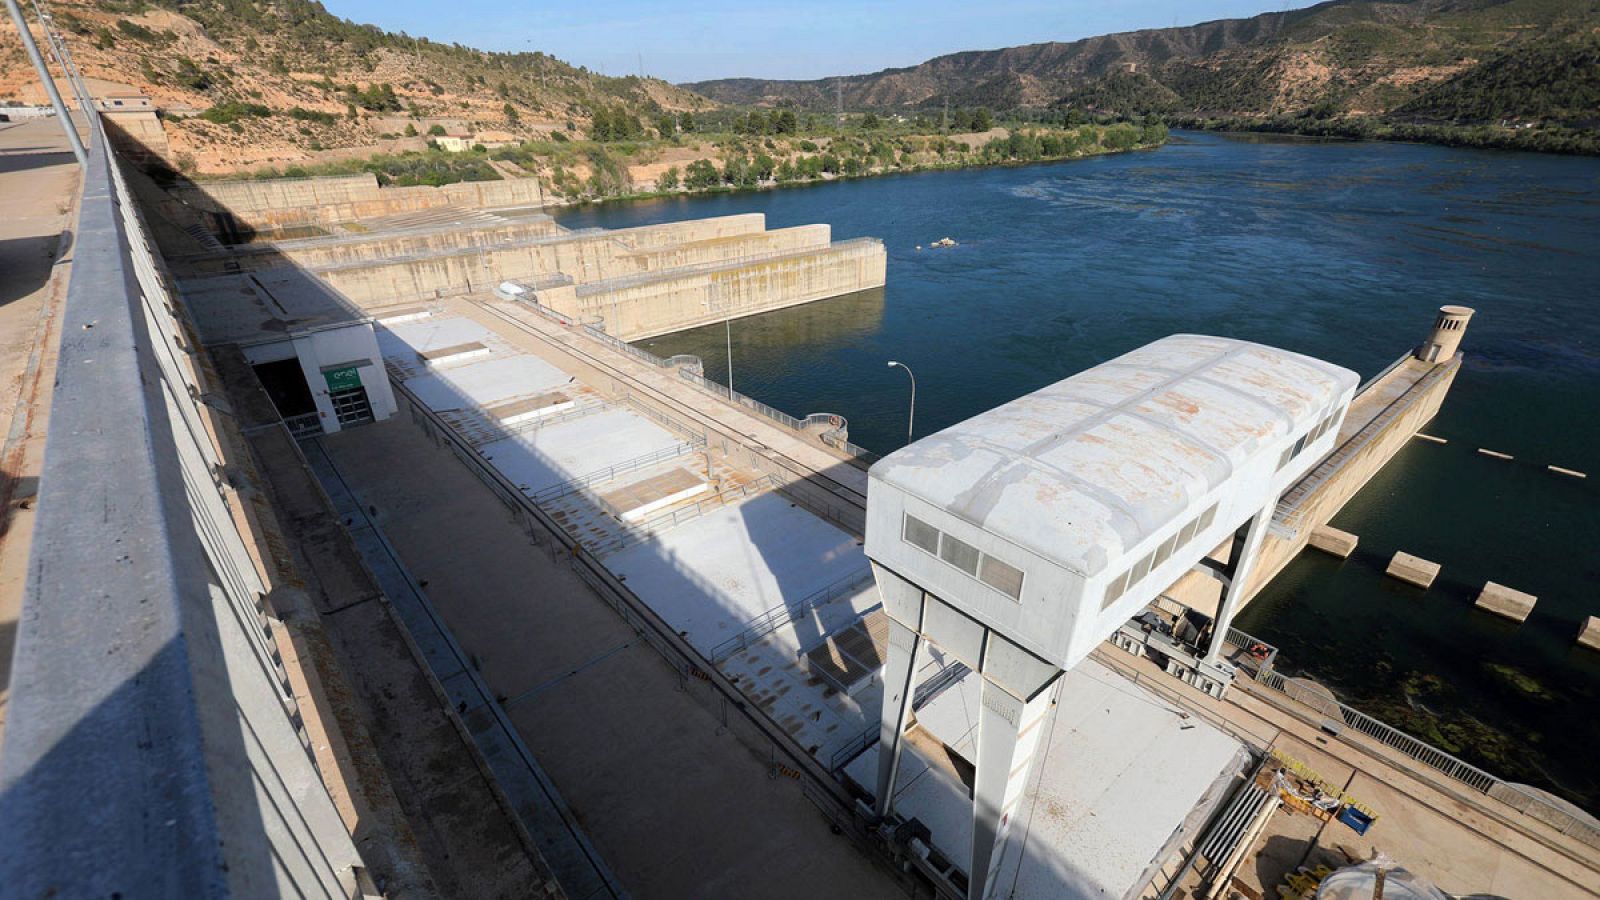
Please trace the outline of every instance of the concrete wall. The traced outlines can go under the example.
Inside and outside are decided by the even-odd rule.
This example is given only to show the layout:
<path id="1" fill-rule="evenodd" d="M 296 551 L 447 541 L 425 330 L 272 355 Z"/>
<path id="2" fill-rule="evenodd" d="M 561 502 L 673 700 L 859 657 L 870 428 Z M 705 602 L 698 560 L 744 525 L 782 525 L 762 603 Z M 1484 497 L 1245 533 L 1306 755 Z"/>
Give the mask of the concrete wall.
<path id="1" fill-rule="evenodd" d="M 450 206 L 477 208 L 544 206 L 544 196 L 539 181 L 532 178 L 451 184 L 446 186 L 380 187 L 372 174 L 292 179 L 200 182 L 174 189 L 174 194 L 183 202 L 201 211 L 229 214 L 238 224 L 260 231 L 307 225 L 325 226 L 400 213 Z"/>
<path id="2" fill-rule="evenodd" d="M 881 242 L 871 238 L 835 244 L 823 249 L 803 250 L 761 260 L 682 272 L 670 271 L 615 283 L 603 282 L 584 286 L 575 292 L 576 308 L 557 309 L 585 321 L 599 318 L 609 334 L 630 341 L 881 286 L 885 283 L 886 253 Z"/>
<path id="3" fill-rule="evenodd" d="M 341 430 L 330 397 L 330 392 L 323 371 L 324 367 L 353 363 L 360 364 L 359 373 L 375 419 L 381 421 L 394 414 L 397 406 L 371 323 L 364 322 L 357 325 L 320 331 L 297 337 L 293 341 L 297 357 L 316 406 L 324 431 L 331 434 Z"/>
<path id="4" fill-rule="evenodd" d="M 723 227 L 708 226 L 704 221 L 651 226 L 653 240 L 666 245 L 660 250 L 631 250 L 614 239 L 614 233 L 575 234 L 528 240 L 518 244 L 323 268 L 317 274 L 357 304 L 378 305 L 490 290 L 504 280 L 531 280 L 560 273 L 580 284 L 651 273 L 669 265 L 714 263 L 760 254 L 826 247 L 826 225 L 720 235 Z M 748 227 L 749 221 L 725 225 Z M 707 230 L 713 235 L 698 240 Z"/>
<path id="5" fill-rule="evenodd" d="M 1439 377 L 1425 386 L 1405 410 L 1382 426 L 1377 435 L 1346 459 L 1337 472 L 1301 501 L 1296 534 L 1288 538 L 1276 530 L 1268 532 L 1241 601 L 1241 608 L 1250 601 L 1306 547 L 1315 528 L 1325 524 L 1435 416 L 1447 395 L 1459 368 L 1459 360 L 1440 365 Z M 1190 572 L 1165 592 L 1178 602 L 1207 614 L 1215 614 L 1221 583 L 1203 574 Z M 1213 550 L 1212 558 L 1227 561 L 1227 543 Z"/>
<path id="6" fill-rule="evenodd" d="M 565 231 L 551 219 L 539 218 L 486 227 L 462 227 L 415 233 L 345 237 L 246 245 L 223 252 L 188 256 L 175 261 L 188 277 L 261 269 L 289 262 L 305 268 L 318 268 L 456 250 L 468 250 L 561 235 Z"/>

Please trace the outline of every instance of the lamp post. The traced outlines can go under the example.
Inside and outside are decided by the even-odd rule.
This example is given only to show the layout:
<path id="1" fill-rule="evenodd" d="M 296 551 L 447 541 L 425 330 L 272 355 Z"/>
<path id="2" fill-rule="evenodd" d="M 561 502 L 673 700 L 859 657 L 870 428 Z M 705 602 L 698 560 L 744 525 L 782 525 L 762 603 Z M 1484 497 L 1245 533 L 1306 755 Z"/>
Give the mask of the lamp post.
<path id="1" fill-rule="evenodd" d="M 910 379 L 911 392 L 910 397 L 910 403 L 908 412 L 907 443 L 911 443 L 913 434 L 916 391 L 916 384 L 914 375 L 909 367 L 900 362 L 892 360 L 887 363 L 889 368 L 899 367 L 905 371 Z"/>
<path id="2" fill-rule="evenodd" d="M 731 345 L 731 313 L 728 318 L 725 318 L 725 331 L 727 362 L 728 373 L 727 380 L 727 386 L 730 400 L 734 398 L 733 381 L 733 361 Z"/>

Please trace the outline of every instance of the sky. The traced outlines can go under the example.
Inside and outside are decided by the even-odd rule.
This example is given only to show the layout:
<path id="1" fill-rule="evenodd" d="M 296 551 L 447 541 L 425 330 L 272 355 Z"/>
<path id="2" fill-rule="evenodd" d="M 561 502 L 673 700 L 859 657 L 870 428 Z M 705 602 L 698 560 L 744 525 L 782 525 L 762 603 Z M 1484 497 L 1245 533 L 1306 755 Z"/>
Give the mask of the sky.
<path id="1" fill-rule="evenodd" d="M 976 3 L 954 3 L 937 0 L 811 0 L 769 5 L 758 0 L 691 0 L 683 4 L 654 0 L 458 0 L 322 0 L 331 13 L 353 21 L 488 50 L 540 50 L 571 63 L 610 75 L 644 74 L 676 82 L 732 77 L 807 79 L 913 65 L 943 53 L 1075 39 L 1113 32 L 1188 24 L 1222 18 L 1238 18 L 1310 4 L 1308 0 L 987 0 Z"/>

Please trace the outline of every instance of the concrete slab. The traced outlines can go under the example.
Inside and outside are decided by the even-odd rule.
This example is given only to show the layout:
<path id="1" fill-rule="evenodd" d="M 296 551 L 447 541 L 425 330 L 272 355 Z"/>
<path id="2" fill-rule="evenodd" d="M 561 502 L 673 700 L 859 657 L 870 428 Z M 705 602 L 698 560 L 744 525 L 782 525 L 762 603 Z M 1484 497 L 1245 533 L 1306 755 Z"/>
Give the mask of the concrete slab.
<path id="1" fill-rule="evenodd" d="M 1403 552 L 1396 552 L 1385 572 L 1390 576 L 1424 589 L 1430 587 L 1441 569 L 1440 565 Z"/>
<path id="2" fill-rule="evenodd" d="M 1196 809 L 1219 801 L 1223 787 L 1244 761 L 1244 746 L 1222 731 L 1182 715 L 1165 702 L 1090 659 L 1066 675 L 1011 832 L 1011 842 L 997 863 L 1000 895 L 1017 899 L 1129 895 Z M 905 754 L 896 789 L 896 809 L 929 825 L 934 845 L 965 871 L 970 861 L 971 803 L 966 785 L 941 765 L 930 765 L 914 742 Z M 920 726 L 941 741 L 953 733 L 969 754 L 977 710 L 975 689 L 959 687 L 946 690 L 916 714 Z M 846 769 L 859 784 L 874 784 L 878 754 L 870 751 L 853 761 Z M 976 685 L 980 678 L 969 673 L 960 683 Z"/>
<path id="3" fill-rule="evenodd" d="M 507 479 L 529 494 L 550 486 L 681 444 L 677 436 L 643 417 L 622 409 L 612 409 L 581 418 L 557 423 L 519 436 L 485 444 L 479 450 Z"/>
<path id="4" fill-rule="evenodd" d="M 600 500 L 625 522 L 637 521 L 657 511 L 709 491 L 712 487 L 701 476 L 678 466 L 666 471 L 604 493 Z"/>
<path id="5" fill-rule="evenodd" d="M 1357 546 L 1359 540 L 1358 536 L 1327 525 L 1321 525 L 1313 529 L 1308 542 L 1310 546 L 1340 558 L 1348 558 Z"/>
<path id="6" fill-rule="evenodd" d="M 1507 587 L 1491 581 L 1487 582 L 1475 601 L 1476 607 L 1518 622 L 1524 622 L 1537 602 L 1536 596 Z"/>
<path id="7" fill-rule="evenodd" d="M 423 404 L 436 411 L 474 407 L 487 408 L 515 399 L 542 394 L 571 383 L 572 376 L 532 355 L 518 354 L 473 363 L 406 379 L 404 384 Z"/>
<path id="8" fill-rule="evenodd" d="M 431 368 L 460 362 L 489 355 L 491 352 L 490 348 L 481 342 L 472 341 L 418 352 L 418 357 L 428 363 Z"/>
<path id="9" fill-rule="evenodd" d="M 781 495 L 771 491 L 734 506 L 721 508 L 689 521 L 643 543 L 627 547 L 606 558 L 606 567 L 626 579 L 629 587 L 704 654 L 739 631 L 752 619 L 780 604 L 794 604 L 827 585 L 867 567 L 864 552 L 853 538 L 800 508 Z"/>
<path id="10" fill-rule="evenodd" d="M 377 329 L 380 348 L 384 356 L 399 356 L 411 353 L 420 354 L 446 347 L 475 342 L 487 344 L 493 335 L 489 330 L 469 320 L 452 316 L 432 316 L 424 320 L 383 326 Z"/>
<path id="11" fill-rule="evenodd" d="M 1589 616 L 1580 629 L 1575 642 L 1581 646 L 1600 651 L 1600 616 Z"/>

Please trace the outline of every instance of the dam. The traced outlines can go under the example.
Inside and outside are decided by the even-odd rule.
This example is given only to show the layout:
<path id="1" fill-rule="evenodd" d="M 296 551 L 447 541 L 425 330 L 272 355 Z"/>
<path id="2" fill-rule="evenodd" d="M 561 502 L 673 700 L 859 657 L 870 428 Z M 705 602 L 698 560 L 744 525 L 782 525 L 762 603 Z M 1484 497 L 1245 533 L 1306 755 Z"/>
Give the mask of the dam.
<path id="1" fill-rule="evenodd" d="M 1202 571 L 1126 597 L 1130 617 L 1062 674 L 1062 694 L 1016 718 L 1038 740 L 1032 771 L 1004 789 L 1016 817 L 991 872 L 974 879 L 972 797 L 993 783 L 982 759 L 985 661 L 958 647 L 910 658 L 892 738 L 904 746 L 886 791 L 878 765 L 896 631 L 867 548 L 871 454 L 851 442 L 846 418 L 822 408 L 794 417 L 706 379 L 699 359 L 654 357 L 629 339 L 883 284 L 882 252 L 740 217 L 598 235 L 559 229 L 525 199 L 354 187 L 310 213 L 271 193 L 223 219 L 180 190 L 166 200 L 120 164 L 92 124 L 57 366 L 37 540 L 0 775 L 8 798 L 3 864 L 8 883 L 110 886 L 135 875 L 188 885 L 196 859 L 224 860 L 233 885 L 352 897 L 412 886 L 420 894 L 530 893 L 571 896 L 1054 896 L 1075 892 L 1158 898 L 1230 889 L 1258 896 L 1381 851 L 1452 892 L 1594 897 L 1600 831 L 1578 810 L 1479 770 L 1274 671 L 1272 649 L 1220 621 L 1204 636 Z M 1274 438 L 1305 454 L 1252 518 L 1253 574 L 1242 574 L 1226 540 L 1209 553 L 1238 602 L 1292 556 L 1443 404 L 1461 357 L 1424 339 L 1373 380 Z M 171 818 L 192 842 L 67 870 L 91 819 L 142 834 Z M 106 648 L 132 696 L 81 692 L 75 670 Z M 112 739 L 161 699 L 158 764 Z M 175 776 L 208 802 L 151 813 L 146 801 Z M 987 590 L 1014 583 L 980 554 L 971 563 Z M 1226 526 L 1196 510 L 1190 537 L 1207 542 Z M 123 635 L 120 621 L 155 599 L 145 632 Z M 70 775 L 106 770 L 104 790 L 73 791 Z M 250 856 L 261 834 L 283 866 Z M 155 549 L 116 550 L 135 534 Z"/>

